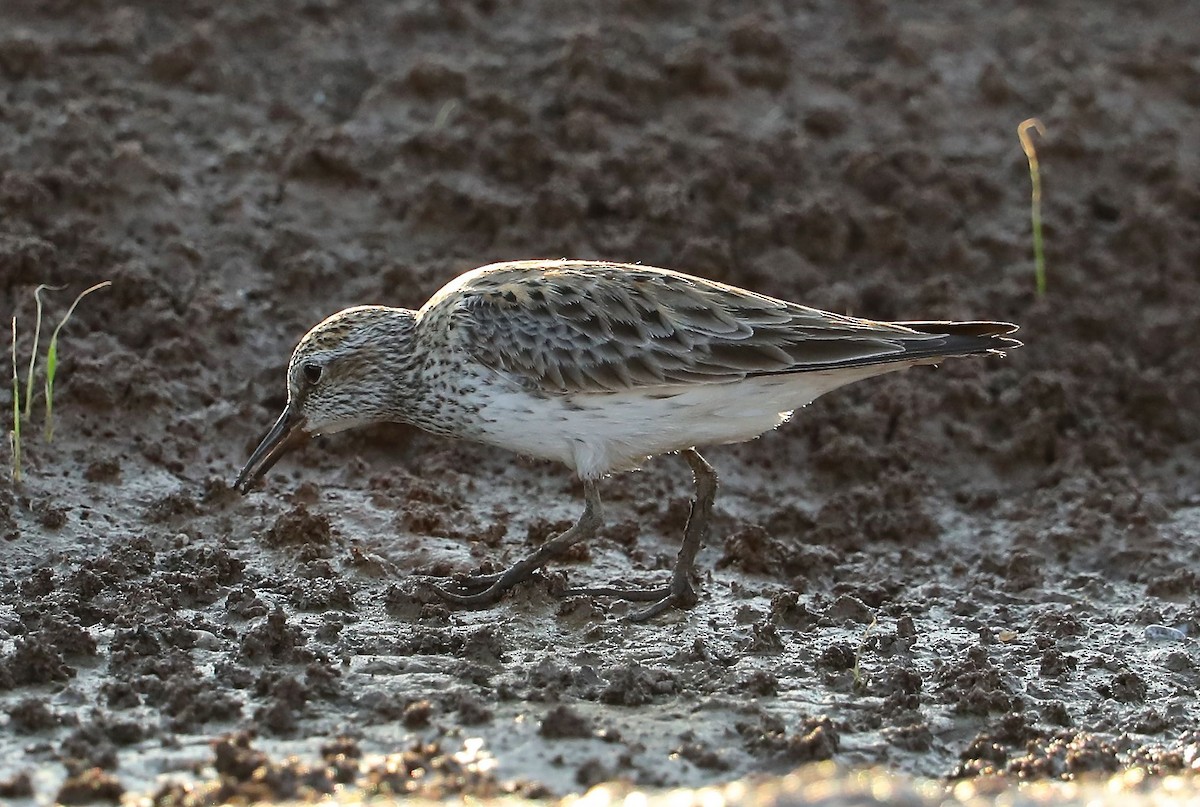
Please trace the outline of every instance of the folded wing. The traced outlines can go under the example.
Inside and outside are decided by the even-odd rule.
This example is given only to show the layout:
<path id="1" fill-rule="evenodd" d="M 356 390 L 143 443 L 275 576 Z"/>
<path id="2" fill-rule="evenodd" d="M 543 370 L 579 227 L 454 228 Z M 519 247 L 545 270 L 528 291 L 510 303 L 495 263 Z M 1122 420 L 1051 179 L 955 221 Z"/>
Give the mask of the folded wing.
<path id="1" fill-rule="evenodd" d="M 1001 351 L 1021 344 L 1003 336 L 1016 330 L 1016 325 L 998 322 L 929 322 L 883 323 L 829 313 L 679 273 L 628 265 L 570 262 L 516 264 L 483 273 L 462 289 L 454 314 L 460 345 L 478 361 L 530 388 L 550 394 L 620 391 L 633 388 L 733 382 L 752 376 L 820 371 L 874 364 Z"/>

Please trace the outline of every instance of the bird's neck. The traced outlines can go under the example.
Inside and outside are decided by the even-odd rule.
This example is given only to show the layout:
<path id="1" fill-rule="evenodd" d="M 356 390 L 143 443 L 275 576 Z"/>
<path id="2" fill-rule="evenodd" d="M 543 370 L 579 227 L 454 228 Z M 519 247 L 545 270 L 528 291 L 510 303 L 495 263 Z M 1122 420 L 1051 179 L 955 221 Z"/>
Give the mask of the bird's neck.
<path id="1" fill-rule="evenodd" d="M 363 373 L 360 395 L 364 398 L 362 408 L 367 412 L 369 421 L 406 421 L 404 414 L 411 408 L 420 376 L 420 359 L 416 345 L 416 314 L 407 308 L 374 307 L 371 325 L 361 330 L 354 350 Z"/>
<path id="2" fill-rule="evenodd" d="M 402 399 L 405 393 L 420 376 L 421 352 L 418 345 L 418 333 L 416 312 L 402 308 L 388 308 L 383 328 L 379 332 L 376 340 L 380 348 L 381 363 L 386 369 L 386 376 L 392 380 L 392 391 L 397 397 Z"/>
<path id="3" fill-rule="evenodd" d="M 389 405 L 388 420 L 405 423 L 436 434 L 457 435 L 471 420 L 470 400 L 474 378 L 455 367 L 453 351 L 448 355 L 442 340 L 444 334 L 437 328 L 423 330 L 419 313 L 404 309 L 394 309 L 388 314 L 393 323 L 385 350 L 390 366 L 387 372 Z"/>

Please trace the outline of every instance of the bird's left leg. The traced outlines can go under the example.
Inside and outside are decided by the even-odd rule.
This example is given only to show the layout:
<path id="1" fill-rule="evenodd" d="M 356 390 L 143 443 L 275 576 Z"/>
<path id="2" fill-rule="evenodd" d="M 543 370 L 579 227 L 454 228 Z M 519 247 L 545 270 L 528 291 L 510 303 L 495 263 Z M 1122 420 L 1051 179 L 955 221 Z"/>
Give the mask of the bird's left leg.
<path id="1" fill-rule="evenodd" d="M 646 621 L 674 607 L 685 609 L 692 607 L 698 600 L 693 583 L 695 557 L 707 538 L 718 481 L 714 468 L 693 448 L 680 452 L 691 468 L 695 484 L 695 497 L 692 502 L 683 542 L 677 556 L 670 583 L 665 586 L 647 589 L 616 587 L 565 589 L 564 595 L 608 596 L 631 601 L 652 602 L 650 606 L 629 616 L 632 621 Z"/>
<path id="2" fill-rule="evenodd" d="M 577 543 L 594 537 L 602 523 L 602 506 L 595 480 L 584 480 L 586 504 L 583 514 L 572 527 L 548 540 L 531 554 L 497 575 L 487 575 L 465 579 L 455 584 L 471 593 L 452 591 L 436 585 L 432 588 L 440 597 L 454 604 L 472 607 L 481 607 L 497 603 L 506 591 L 516 585 L 527 580 L 550 561 L 560 556 Z M 483 590 L 471 591 L 482 586 Z"/>

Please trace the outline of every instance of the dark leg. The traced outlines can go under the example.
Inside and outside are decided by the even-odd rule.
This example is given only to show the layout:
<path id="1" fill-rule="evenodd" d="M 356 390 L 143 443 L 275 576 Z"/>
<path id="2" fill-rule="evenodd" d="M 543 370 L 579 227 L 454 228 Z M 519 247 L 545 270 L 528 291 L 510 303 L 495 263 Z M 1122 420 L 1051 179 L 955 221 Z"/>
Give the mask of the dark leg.
<path id="1" fill-rule="evenodd" d="M 645 621 L 661 614 L 673 607 L 687 609 L 695 605 L 698 599 L 692 581 L 695 557 L 707 537 L 718 480 L 713 467 L 693 448 L 680 452 L 692 469 L 696 491 L 685 530 L 685 534 L 669 585 L 650 589 L 640 589 L 611 587 L 566 589 L 565 595 L 585 594 L 595 596 L 608 596 L 638 602 L 654 602 L 648 607 L 630 616 L 631 621 Z"/>
<path id="2" fill-rule="evenodd" d="M 602 522 L 602 507 L 595 480 L 584 480 L 586 503 L 585 511 L 572 527 L 548 540 L 530 555 L 498 574 L 468 578 L 453 584 L 463 590 L 455 592 L 439 586 L 433 586 L 433 590 L 444 599 L 455 604 L 471 607 L 487 606 L 498 602 L 506 591 L 529 578 L 551 560 L 563 554 L 574 544 L 594 537 Z"/>

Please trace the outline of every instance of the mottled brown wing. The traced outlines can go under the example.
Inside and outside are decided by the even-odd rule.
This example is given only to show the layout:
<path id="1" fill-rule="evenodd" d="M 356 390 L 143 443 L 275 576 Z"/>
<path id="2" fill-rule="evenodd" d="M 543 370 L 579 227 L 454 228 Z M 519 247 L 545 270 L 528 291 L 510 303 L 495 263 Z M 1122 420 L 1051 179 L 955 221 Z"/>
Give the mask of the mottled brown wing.
<path id="1" fill-rule="evenodd" d="M 732 382 L 756 375 L 790 373 L 985 351 L 1008 346 L 981 335 L 1012 331 L 1007 324 L 975 323 L 962 336 L 951 335 L 955 324 L 948 323 L 944 333 L 930 333 L 904 326 L 867 321 L 819 311 L 687 275 L 639 266 L 572 262 L 499 265 L 460 286 L 454 316 L 459 342 L 475 359 L 531 388 L 554 394 L 613 391 L 652 386 Z"/>

